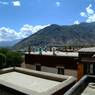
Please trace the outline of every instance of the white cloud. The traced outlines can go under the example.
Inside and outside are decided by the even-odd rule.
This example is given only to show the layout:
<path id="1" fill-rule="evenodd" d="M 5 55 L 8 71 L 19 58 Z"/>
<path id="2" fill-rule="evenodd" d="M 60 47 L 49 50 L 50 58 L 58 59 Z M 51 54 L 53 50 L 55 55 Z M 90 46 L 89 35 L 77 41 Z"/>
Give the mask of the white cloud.
<path id="1" fill-rule="evenodd" d="M 88 19 L 85 21 L 89 23 L 90 22 L 94 22 L 95 20 L 95 14 L 88 16 Z"/>
<path id="2" fill-rule="evenodd" d="M 93 14 L 94 12 L 94 10 L 90 8 L 92 8 L 92 7 L 91 3 L 86 9 L 87 13 L 89 14 Z"/>
<path id="3" fill-rule="evenodd" d="M 0 1 L 0 4 L 3 5 L 9 5 L 11 2 L 13 6 L 18 6 L 16 7 L 21 6 L 21 4 L 19 0 L 16 0 L 12 2 L 7 1 L 9 2 Z"/>
<path id="4" fill-rule="evenodd" d="M 61 3 L 60 2 L 56 2 L 57 7 L 60 7 Z"/>
<path id="5" fill-rule="evenodd" d="M 14 40 L 19 37 L 18 36 L 18 35 L 16 31 L 12 29 L 4 27 L 1 27 L 0 30 L 0 41 L 9 41 Z"/>
<path id="6" fill-rule="evenodd" d="M 12 4 L 13 2 L 13 6 L 18 6 L 16 7 L 21 6 L 20 1 L 16 0 L 18 1 L 13 1 Z"/>
<path id="7" fill-rule="evenodd" d="M 31 35 L 32 34 L 36 33 L 37 31 L 46 27 L 46 26 L 50 26 L 48 25 L 42 25 L 44 26 L 40 25 L 34 26 L 28 24 L 24 24 L 26 25 L 22 25 L 24 26 L 20 28 L 19 32 L 18 32 L 13 29 L 12 29 L 5 27 L 1 27 L 0 30 L 0 41 L 12 41 L 13 40 L 25 38 Z"/>
<path id="8" fill-rule="evenodd" d="M 75 23 L 73 24 L 79 24 L 79 21 L 77 20 L 73 22 Z"/>
<path id="9" fill-rule="evenodd" d="M 24 35 L 21 36 L 24 38 L 30 35 L 35 33 L 41 29 L 42 29 L 46 27 L 50 25 L 42 25 L 44 26 L 40 25 L 34 26 L 27 24 L 26 24 L 21 28 L 19 33 Z"/>
<path id="10" fill-rule="evenodd" d="M 85 17 L 86 18 L 86 22 L 94 22 L 95 20 L 95 13 L 93 9 L 92 10 L 92 5 L 90 3 L 89 6 L 85 8 L 85 12 L 81 12 L 80 15 L 81 17 Z"/>
<path id="11" fill-rule="evenodd" d="M 0 1 L 0 4 L 4 5 L 8 5 L 10 3 L 6 2 Z"/>
<path id="12" fill-rule="evenodd" d="M 32 32 L 33 26 L 31 25 L 26 24 L 24 25 L 23 26 L 20 30 L 19 35 L 20 37 L 22 34 L 22 38 L 24 38 L 32 34 Z"/>
<path id="13" fill-rule="evenodd" d="M 50 24 L 46 25 L 41 26 L 43 25 L 38 25 L 33 28 L 32 32 L 33 34 L 37 32 L 37 31 L 46 27 L 50 25 Z"/>
<path id="14" fill-rule="evenodd" d="M 81 12 L 80 15 L 83 17 L 87 17 L 86 13 L 85 12 Z"/>

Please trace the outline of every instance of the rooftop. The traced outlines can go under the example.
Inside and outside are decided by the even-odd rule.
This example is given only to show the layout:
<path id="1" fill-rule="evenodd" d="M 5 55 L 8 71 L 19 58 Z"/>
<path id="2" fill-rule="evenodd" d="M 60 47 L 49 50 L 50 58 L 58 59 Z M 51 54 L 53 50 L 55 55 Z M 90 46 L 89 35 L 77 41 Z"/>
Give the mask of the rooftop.
<path id="1" fill-rule="evenodd" d="M 32 90 L 32 93 L 35 93 L 40 92 L 38 93 L 44 92 L 50 89 L 51 89 L 56 86 L 60 84 L 61 82 L 50 80 L 37 77 L 33 76 L 30 76 L 26 74 L 24 74 L 17 72 L 11 72 L 4 74 L 0 75 L 0 83 L 1 81 L 4 85 L 6 81 L 6 85 L 8 86 L 9 85 L 14 88 L 14 85 L 21 88 L 26 89 L 30 91 Z"/>
<path id="2" fill-rule="evenodd" d="M 58 56 L 68 56 L 71 57 L 69 56 L 74 57 L 78 57 L 78 52 L 65 52 L 55 51 L 55 55 Z M 44 51 L 43 50 L 42 55 L 53 55 L 53 52 L 48 51 L 46 52 Z M 30 52 L 30 54 L 36 54 L 37 55 L 38 54 L 39 56 L 39 52 Z M 25 54 L 29 54 L 29 52 L 25 52 Z"/>
<path id="3" fill-rule="evenodd" d="M 81 95 L 95 95 L 95 85 L 94 87 L 90 87 L 89 84 L 84 90 Z"/>
<path id="4" fill-rule="evenodd" d="M 67 91 L 64 95 L 95 95 L 95 76 L 93 75 L 84 75 L 86 76 L 82 77 L 83 78 L 79 80 L 72 88 Z"/>
<path id="5" fill-rule="evenodd" d="M 95 47 L 91 47 L 87 48 L 83 48 L 78 51 L 80 52 L 95 52 Z"/>
<path id="6" fill-rule="evenodd" d="M 72 83 L 76 80 L 74 77 L 70 76 L 61 75 L 49 73 L 37 71 L 25 69 L 23 68 L 19 68 L 17 67 L 13 69 L 11 68 L 0 71 L 0 84 L 5 86 L 16 90 L 17 91 L 24 93 L 28 95 L 50 95 L 56 92 L 61 89 L 62 89 Z"/>

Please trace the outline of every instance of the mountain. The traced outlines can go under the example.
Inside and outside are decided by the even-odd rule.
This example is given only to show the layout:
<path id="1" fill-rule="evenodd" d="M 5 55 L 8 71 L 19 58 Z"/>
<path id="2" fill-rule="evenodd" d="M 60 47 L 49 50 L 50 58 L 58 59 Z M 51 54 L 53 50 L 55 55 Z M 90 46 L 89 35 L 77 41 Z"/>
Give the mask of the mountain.
<path id="1" fill-rule="evenodd" d="M 13 46 L 20 41 L 22 40 L 20 39 L 16 40 L 10 41 L 0 41 L 0 47 L 8 47 Z"/>
<path id="2" fill-rule="evenodd" d="M 83 23 L 76 25 L 62 26 L 54 24 L 50 25 L 51 26 L 45 27 L 46 28 L 40 30 L 34 34 L 30 36 L 29 37 L 24 39 L 18 43 L 13 47 L 18 48 L 23 48 L 29 46 L 29 45 L 34 46 L 43 46 L 58 45 L 75 45 L 75 46 L 79 45 L 77 46 L 82 45 L 95 45 L 95 22 L 91 23 Z"/>

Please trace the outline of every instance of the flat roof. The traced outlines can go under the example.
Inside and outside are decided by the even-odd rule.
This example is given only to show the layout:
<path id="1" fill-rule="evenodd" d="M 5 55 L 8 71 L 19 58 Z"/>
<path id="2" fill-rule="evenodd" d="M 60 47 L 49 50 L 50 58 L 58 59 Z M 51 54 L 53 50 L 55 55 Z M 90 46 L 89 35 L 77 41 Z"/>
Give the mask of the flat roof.
<path id="1" fill-rule="evenodd" d="M 95 52 L 95 47 L 91 47 L 87 48 L 83 48 L 78 51 L 80 52 Z"/>
<path id="2" fill-rule="evenodd" d="M 55 54 L 57 56 L 66 56 L 71 57 L 69 56 L 74 57 L 78 57 L 78 52 L 64 52 L 56 51 Z M 53 55 L 53 52 L 48 51 L 46 52 L 44 51 L 43 50 L 42 55 Z M 30 54 L 36 54 L 37 55 L 38 54 L 39 56 L 39 52 L 30 52 Z M 25 52 L 25 54 L 29 54 L 29 52 Z"/>
<path id="3" fill-rule="evenodd" d="M 54 93 L 63 88 L 72 83 L 76 80 L 74 77 L 70 76 L 61 75 L 49 73 L 36 71 L 32 70 L 25 69 L 23 68 L 19 68 L 17 67 L 13 69 L 12 68 L 10 69 L 1 70 L 0 73 L 0 84 L 13 89 L 26 94 L 29 95 L 50 95 Z M 59 80 L 56 80 L 56 78 L 59 79 Z M 62 81 L 59 81 L 60 79 Z"/>
<path id="4" fill-rule="evenodd" d="M 8 83 L 8 85 L 12 84 L 10 85 L 16 85 L 18 87 L 24 88 L 30 90 L 31 90 L 36 93 L 39 92 L 39 93 L 44 92 L 56 86 L 57 84 L 58 86 L 61 82 L 50 80 L 37 77 L 24 74 L 16 72 L 9 72 L 11 73 L 7 73 L 0 75 L 0 80 L 2 83 L 6 83 L 4 82 Z"/>
<path id="5" fill-rule="evenodd" d="M 82 77 L 72 88 L 67 91 L 64 95 L 95 95 L 95 75 L 86 75 Z"/>
<path id="6" fill-rule="evenodd" d="M 81 95 L 95 95 L 95 88 L 94 88 L 87 86 L 84 90 Z"/>

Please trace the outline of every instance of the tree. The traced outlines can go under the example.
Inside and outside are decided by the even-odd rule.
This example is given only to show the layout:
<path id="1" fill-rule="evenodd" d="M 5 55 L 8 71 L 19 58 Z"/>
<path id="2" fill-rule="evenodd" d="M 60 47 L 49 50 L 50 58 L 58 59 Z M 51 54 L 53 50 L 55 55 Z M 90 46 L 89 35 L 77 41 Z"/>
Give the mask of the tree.
<path id="1" fill-rule="evenodd" d="M 6 65 L 6 56 L 4 54 L 0 53 L 0 69 L 4 68 Z"/>
<path id="2" fill-rule="evenodd" d="M 22 62 L 22 57 L 20 53 L 16 52 L 8 52 L 6 56 L 7 56 L 7 64 L 8 68 L 10 66 L 20 66 L 20 65 Z"/>
<path id="3" fill-rule="evenodd" d="M 23 60 L 22 61 L 22 56 L 20 52 L 16 52 L 3 48 L 1 49 L 0 50 L 0 68 L 9 67 L 16 66 L 20 66 Z"/>

